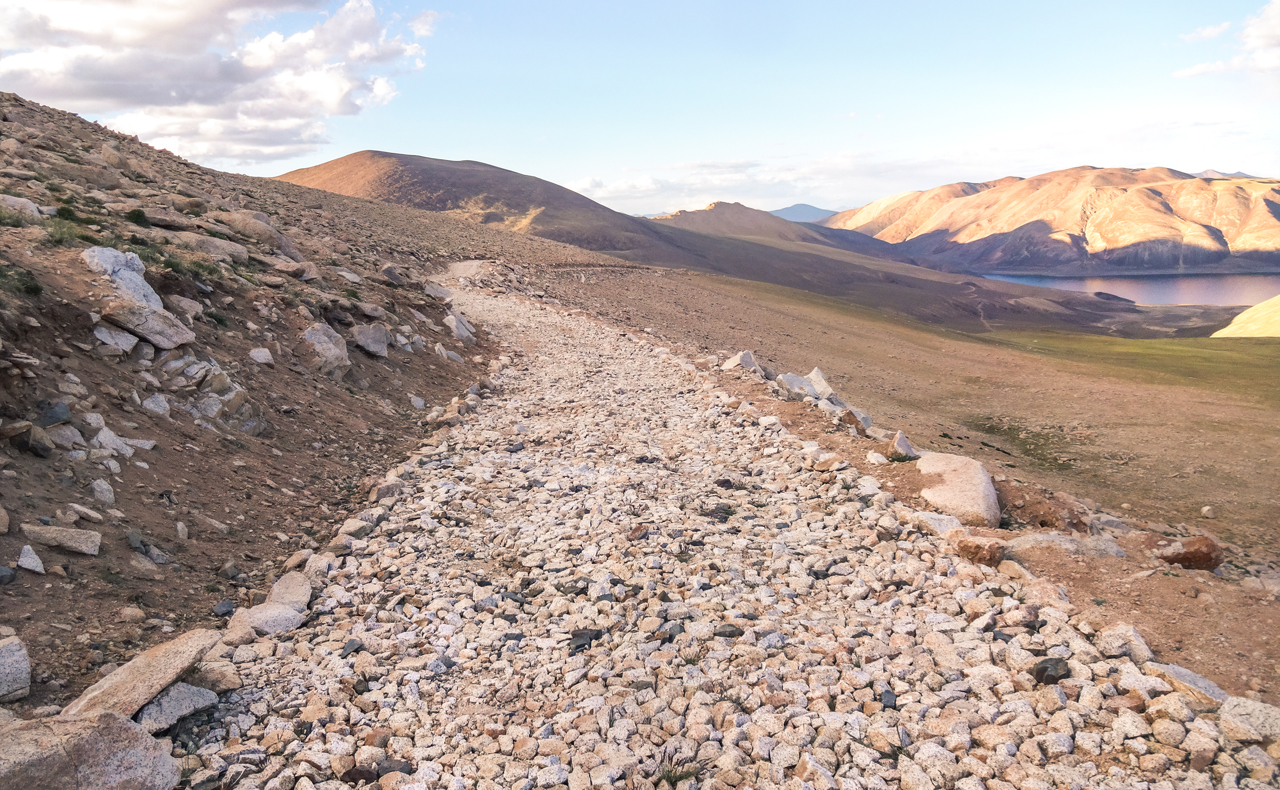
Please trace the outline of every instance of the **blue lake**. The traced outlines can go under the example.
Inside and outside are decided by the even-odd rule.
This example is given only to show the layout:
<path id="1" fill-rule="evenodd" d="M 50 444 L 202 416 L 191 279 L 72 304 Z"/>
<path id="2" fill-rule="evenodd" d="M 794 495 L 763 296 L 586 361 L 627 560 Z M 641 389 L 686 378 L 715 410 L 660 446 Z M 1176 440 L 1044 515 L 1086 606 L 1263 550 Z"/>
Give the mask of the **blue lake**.
<path id="1" fill-rule="evenodd" d="M 1087 292 L 1103 292 L 1129 299 L 1140 304 L 1153 304 L 1254 305 L 1280 294 L 1280 275 L 1165 275 L 1122 277 L 1080 278 L 990 275 L 990 279 L 1035 286 Z"/>

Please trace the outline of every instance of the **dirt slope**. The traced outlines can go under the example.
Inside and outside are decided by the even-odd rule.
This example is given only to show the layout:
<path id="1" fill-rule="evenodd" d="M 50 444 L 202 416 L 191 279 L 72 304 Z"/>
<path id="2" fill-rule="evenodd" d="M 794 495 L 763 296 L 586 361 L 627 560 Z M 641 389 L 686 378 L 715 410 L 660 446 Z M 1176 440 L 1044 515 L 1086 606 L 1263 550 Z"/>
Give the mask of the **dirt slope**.
<path id="1" fill-rule="evenodd" d="M 860 232 L 787 220 L 772 213 L 750 208 L 739 203 L 715 202 L 701 210 L 686 211 L 650 218 L 650 222 L 712 236 L 732 237 L 769 243 L 780 241 L 840 249 L 867 256 L 912 263 L 911 259 L 888 244 Z"/>
<path id="2" fill-rule="evenodd" d="M 902 193 L 822 221 L 826 226 L 856 230 L 894 244 L 924 264 L 954 271 L 1082 275 L 1280 271 L 1280 181 L 1248 178 L 1200 178 L 1166 168 L 1135 169 L 1078 167 L 1023 179 L 1009 178 L 983 184 L 955 183 L 924 192 Z"/>
<path id="3" fill-rule="evenodd" d="M 474 258 L 518 260 L 533 268 L 630 266 L 626 262 L 546 240 L 489 229 L 452 217 L 202 168 L 71 115 L 0 92 L 0 564 L 0 626 L 14 629 L 33 659 L 32 690 L 22 709 L 67 702 L 105 670 L 180 630 L 225 624 L 211 609 L 224 599 L 240 606 L 296 552 L 321 547 L 344 520 L 370 507 L 368 496 L 392 460 L 412 451 L 441 424 L 432 414 L 483 380 L 495 355 L 479 326 L 476 346 L 461 342 L 446 326 L 449 304 L 428 288 L 428 278 L 452 261 Z M 83 254 L 93 246 L 139 254 L 141 277 L 193 337 L 170 351 L 149 345 L 101 319 L 119 298 L 110 278 L 87 267 Z M 91 530 L 102 535 L 99 552 L 90 556 L 39 543 L 29 529 L 52 526 Z M 304 334 L 318 325 L 332 331 L 348 363 L 327 371 Z M 25 545 L 43 562 L 43 575 L 15 566 Z M 359 344 L 360 332 L 391 340 L 379 354 Z M 529 289 L 511 269 L 507 287 Z M 60 214 L 35 218 L 31 206 Z M 142 615 L 120 615 L 127 605 Z"/>
<path id="4" fill-rule="evenodd" d="M 1230 325 L 1214 333 L 1212 337 L 1264 337 L 1275 338 L 1280 337 L 1280 294 L 1246 310 L 1237 316 Z"/>

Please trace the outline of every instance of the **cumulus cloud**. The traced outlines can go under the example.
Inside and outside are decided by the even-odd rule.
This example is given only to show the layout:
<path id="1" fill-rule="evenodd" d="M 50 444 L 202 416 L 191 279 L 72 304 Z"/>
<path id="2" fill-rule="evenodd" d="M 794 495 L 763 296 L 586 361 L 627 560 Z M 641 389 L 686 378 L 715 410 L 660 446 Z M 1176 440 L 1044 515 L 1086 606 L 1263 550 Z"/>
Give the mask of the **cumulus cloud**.
<path id="1" fill-rule="evenodd" d="M 409 27 L 415 37 L 428 37 L 433 35 L 436 24 L 440 17 L 439 12 L 428 10 L 422 12 L 409 21 Z"/>
<path id="2" fill-rule="evenodd" d="M 1280 0 L 1272 0 L 1254 16 L 1248 18 L 1239 36 L 1240 42 L 1239 53 L 1229 61 L 1220 61 L 1200 64 L 1174 72 L 1175 77 L 1184 78 L 1213 73 L 1242 70 L 1265 71 L 1280 70 Z M 1190 35 L 1194 35 L 1213 28 L 1205 28 Z"/>
<path id="3" fill-rule="evenodd" d="M 396 95 L 392 77 L 423 52 L 419 45 L 392 33 L 379 19 L 370 0 L 349 0 L 328 15 L 333 0 L 155 0 L 143 4 L 130 0 L 10 0 L 0 8 L 0 84 L 27 97 L 82 113 L 103 115 L 105 124 L 199 161 L 245 164 L 286 158 L 308 152 L 325 140 L 325 119 L 384 103 Z M 291 14 L 322 16 L 312 25 L 288 34 L 275 31 L 249 36 L 247 26 Z"/>
<path id="4" fill-rule="evenodd" d="M 1222 34 L 1229 28 L 1231 23 L 1228 21 L 1217 25 L 1202 27 L 1190 33 L 1180 35 L 1180 38 L 1188 42 L 1197 42 L 1212 39 Z"/>

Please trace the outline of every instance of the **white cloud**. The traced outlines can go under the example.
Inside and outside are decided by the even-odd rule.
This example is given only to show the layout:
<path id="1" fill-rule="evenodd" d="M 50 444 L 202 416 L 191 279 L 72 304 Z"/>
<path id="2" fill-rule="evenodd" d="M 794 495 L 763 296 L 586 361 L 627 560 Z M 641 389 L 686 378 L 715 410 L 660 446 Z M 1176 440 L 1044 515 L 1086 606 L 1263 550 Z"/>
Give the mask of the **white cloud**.
<path id="1" fill-rule="evenodd" d="M 1280 70 L 1280 0 L 1272 0 L 1256 14 L 1247 19 L 1239 37 L 1241 42 L 1240 53 L 1228 61 L 1204 63 L 1174 72 L 1175 77 L 1183 78 L 1212 73 L 1242 70 L 1265 71 Z"/>
<path id="2" fill-rule="evenodd" d="M 422 12 L 409 21 L 409 27 L 415 37 L 428 37 L 433 35 L 436 24 L 440 17 L 440 13 L 432 10 L 428 10 Z"/>
<path id="3" fill-rule="evenodd" d="M 1202 27 L 1190 33 L 1180 35 L 1180 38 L 1188 42 L 1197 42 L 1211 39 L 1223 34 L 1232 24 L 1228 21 L 1217 25 Z"/>
<path id="4" fill-rule="evenodd" d="M 105 115 L 105 124 L 199 161 L 245 163 L 269 161 L 303 154 L 324 141 L 326 118 L 352 114 L 390 100 L 396 93 L 390 77 L 423 53 L 420 46 L 391 33 L 379 19 L 370 0 L 349 0 L 308 28 L 288 34 L 274 31 L 251 37 L 245 34 L 246 25 L 290 13 L 324 13 L 334 0 L 158 0 L 142 3 L 131 0 L 8 0 L 0 10 L 0 84 L 27 97 L 78 112 Z"/>
<path id="5" fill-rule="evenodd" d="M 1271 134 L 1274 112 L 1263 106 L 1231 117 L 1215 112 L 1172 120 L 1156 106 L 1138 104 L 1065 117 L 1055 116 L 955 132 L 923 148 L 915 137 L 896 141 L 891 133 L 869 147 L 754 160 L 673 164 L 565 180 L 569 187 L 626 214 L 646 214 L 703 208 L 714 201 L 731 201 L 769 211 L 801 201 L 832 210 L 858 206 L 906 190 L 919 190 L 959 181 L 986 181 L 1008 176 L 1029 176 L 1077 166 L 1136 167 L 1166 166 L 1190 172 L 1215 166 L 1211 160 L 1225 150 L 1241 169 L 1266 175 L 1280 167 Z M 1105 126 L 1098 123 L 1100 115 L 1109 119 Z"/>
<path id="6" fill-rule="evenodd" d="M 1273 0 L 1256 15 L 1250 18 L 1241 34 L 1241 39 L 1245 50 L 1246 66 L 1258 70 L 1269 70 L 1280 69 L 1280 0 Z"/>
<path id="7" fill-rule="evenodd" d="M 1222 61 L 1202 63 L 1185 69 L 1178 70 L 1172 74 L 1177 78 L 1187 78 L 1207 74 L 1224 72 L 1232 69 L 1232 66 Z"/>

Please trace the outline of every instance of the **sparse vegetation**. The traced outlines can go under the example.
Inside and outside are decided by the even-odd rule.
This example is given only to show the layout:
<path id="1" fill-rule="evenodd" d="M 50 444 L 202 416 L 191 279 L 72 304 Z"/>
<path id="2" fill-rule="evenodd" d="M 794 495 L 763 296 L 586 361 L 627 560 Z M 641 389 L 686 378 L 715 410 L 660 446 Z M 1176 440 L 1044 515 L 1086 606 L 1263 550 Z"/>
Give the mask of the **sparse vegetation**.
<path id="1" fill-rule="evenodd" d="M 0 270 L 0 289 L 23 296 L 38 296 L 42 294 L 44 288 L 29 270 L 13 266 L 2 266 Z"/>
<path id="2" fill-rule="evenodd" d="M 125 214 L 125 219 L 134 224 L 144 228 L 151 228 L 152 224 L 144 211 L 140 208 L 135 208 Z"/>
<path id="3" fill-rule="evenodd" d="M 27 216 L 23 213 L 0 206 L 0 227 L 23 227 L 29 224 Z"/>
<path id="4" fill-rule="evenodd" d="M 75 223 L 61 218 L 52 218 L 48 223 L 46 227 L 49 243 L 58 246 L 68 246 L 80 240 L 81 231 Z"/>

